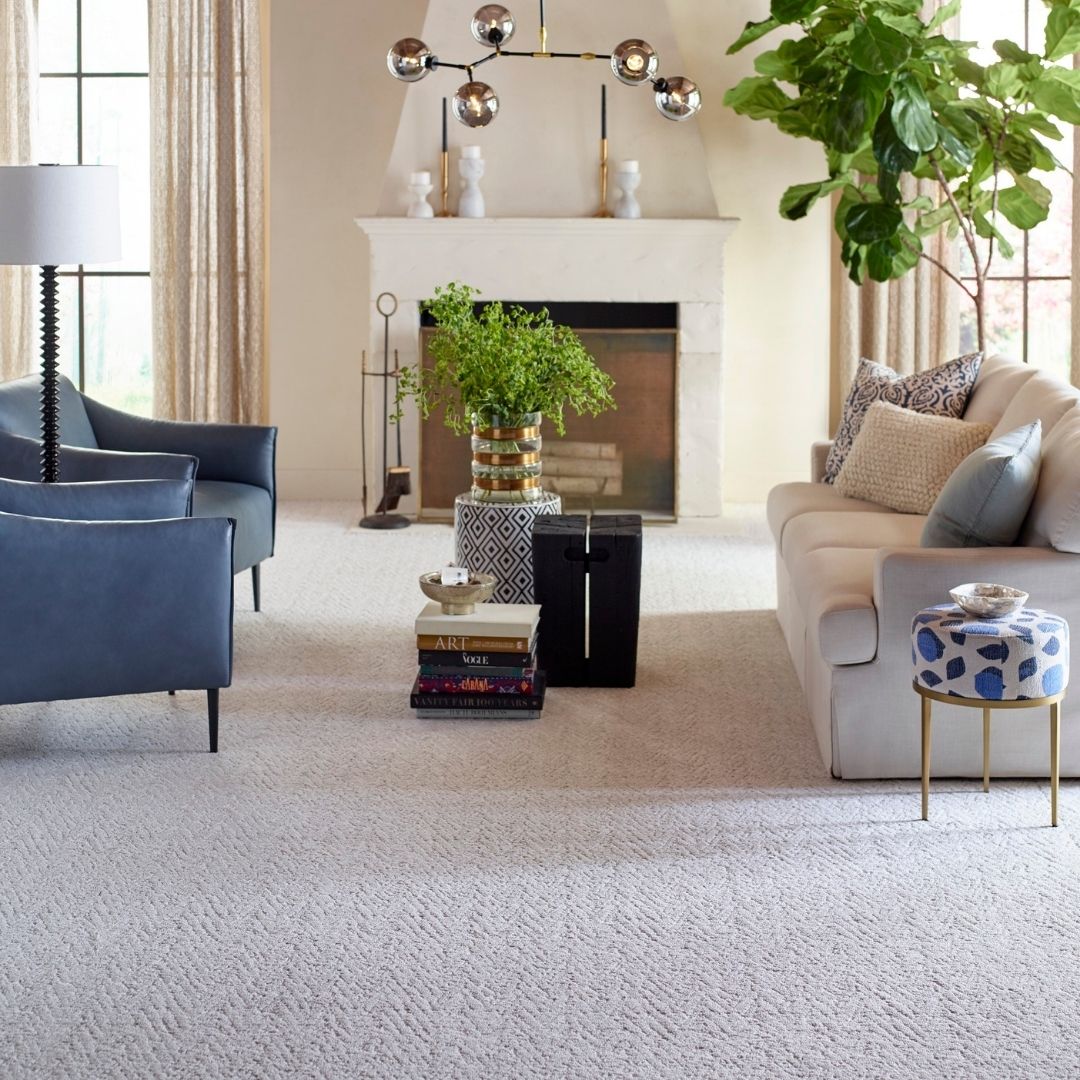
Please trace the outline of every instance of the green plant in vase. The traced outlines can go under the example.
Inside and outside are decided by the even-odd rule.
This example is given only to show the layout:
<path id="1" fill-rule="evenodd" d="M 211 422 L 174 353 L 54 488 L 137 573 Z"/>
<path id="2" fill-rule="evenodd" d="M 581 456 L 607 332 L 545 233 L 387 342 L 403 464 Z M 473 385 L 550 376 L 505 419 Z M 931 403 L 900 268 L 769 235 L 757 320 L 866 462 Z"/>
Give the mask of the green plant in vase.
<path id="1" fill-rule="evenodd" d="M 856 284 L 901 278 L 922 259 L 938 266 L 969 297 L 975 310 L 979 350 L 986 349 L 987 282 L 996 251 L 1011 259 L 1013 250 L 1003 222 L 1024 233 L 1048 219 L 1052 192 L 1038 177 L 1066 168 L 1051 148 L 1063 138 L 1062 125 L 1080 124 L 1080 71 L 1059 63 L 1080 49 L 1080 0 L 1043 0 L 1048 13 L 1041 54 L 1005 39 L 992 43 L 998 60 L 983 66 L 969 56 L 975 44 L 943 34 L 944 25 L 961 11 L 961 0 L 949 0 L 925 20 L 923 0 L 771 0 L 769 18 L 748 24 L 727 52 L 735 53 L 777 31 L 785 39 L 755 58 L 756 76 L 745 78 L 725 94 L 725 104 L 750 119 L 771 121 L 785 134 L 818 142 L 823 147 L 826 177 L 790 187 L 780 200 L 780 214 L 790 220 L 802 219 L 819 199 L 836 194 L 835 229 L 841 241 L 841 259 Z M 924 241 L 943 230 L 965 244 L 975 273 L 964 279 L 925 250 Z"/>
<path id="2" fill-rule="evenodd" d="M 434 298 L 421 305 L 437 322 L 429 347 L 432 366 L 405 367 L 400 373 L 397 392 L 398 420 L 404 400 L 414 399 L 424 420 L 438 406 L 443 406 L 446 425 L 458 434 L 472 433 L 472 496 L 480 501 L 529 502 L 543 497 L 540 424 L 546 415 L 560 436 L 565 434 L 565 410 L 594 415 L 615 407 L 612 378 L 600 369 L 572 328 L 554 324 L 546 308 L 535 313 L 494 301 L 476 312 L 477 289 L 457 282 L 436 289 Z"/>

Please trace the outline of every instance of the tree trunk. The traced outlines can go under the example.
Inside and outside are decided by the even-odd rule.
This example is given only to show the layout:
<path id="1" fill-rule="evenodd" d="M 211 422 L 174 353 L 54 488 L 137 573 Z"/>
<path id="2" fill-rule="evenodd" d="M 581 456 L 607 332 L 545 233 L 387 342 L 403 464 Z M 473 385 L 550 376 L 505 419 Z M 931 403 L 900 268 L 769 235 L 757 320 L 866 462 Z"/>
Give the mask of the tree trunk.
<path id="1" fill-rule="evenodd" d="M 984 289 L 980 283 L 974 299 L 976 313 L 978 350 L 985 355 L 986 348 L 985 303 L 985 294 Z"/>

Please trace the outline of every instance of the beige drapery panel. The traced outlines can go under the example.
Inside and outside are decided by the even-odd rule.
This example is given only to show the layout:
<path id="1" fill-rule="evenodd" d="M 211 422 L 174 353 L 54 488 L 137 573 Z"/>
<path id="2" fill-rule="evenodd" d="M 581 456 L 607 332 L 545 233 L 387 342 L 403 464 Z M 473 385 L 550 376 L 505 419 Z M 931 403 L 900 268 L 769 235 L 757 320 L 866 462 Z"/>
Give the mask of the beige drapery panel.
<path id="1" fill-rule="evenodd" d="M 263 321 L 264 299 L 263 236 L 264 193 L 261 100 L 259 0 L 150 0 L 150 45 L 153 339 L 154 361 L 154 410 L 157 417 L 205 421 L 260 422 L 263 412 Z"/>
<path id="2" fill-rule="evenodd" d="M 36 31 L 37 0 L 0 0 L 0 165 L 22 165 L 35 163 L 32 148 L 37 84 Z M 34 297 L 38 271 L 32 267 L 0 266 L 0 381 L 29 374 L 37 366 L 34 315 L 37 309 Z"/>
<path id="3" fill-rule="evenodd" d="M 839 256 L 840 244 L 834 234 L 832 254 L 832 280 L 830 432 L 838 426 L 844 402 L 860 358 L 864 356 L 907 374 L 933 367 L 954 357 L 958 346 L 961 303 L 970 303 L 953 281 L 925 259 L 902 279 L 885 283 L 868 282 L 860 287 L 851 282 Z M 925 252 L 953 272 L 957 272 L 958 256 L 956 246 L 941 233 L 925 240 Z M 904 197 L 926 194 L 936 202 L 940 197 L 937 183 L 905 178 Z M 925 0 L 922 17 L 929 19 L 946 0 Z M 957 29 L 954 19 L 944 26 L 944 32 L 953 36 Z"/>

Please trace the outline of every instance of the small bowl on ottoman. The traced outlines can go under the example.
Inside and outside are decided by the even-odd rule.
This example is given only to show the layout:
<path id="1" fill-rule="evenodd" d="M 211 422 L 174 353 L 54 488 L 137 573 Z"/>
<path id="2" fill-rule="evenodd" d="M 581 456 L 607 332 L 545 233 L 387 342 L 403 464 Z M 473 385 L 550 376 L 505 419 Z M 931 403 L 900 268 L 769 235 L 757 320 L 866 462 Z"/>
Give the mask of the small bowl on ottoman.
<path id="1" fill-rule="evenodd" d="M 1028 600 L 1029 594 L 1018 589 L 1003 585 L 988 583 L 967 583 L 950 590 L 950 595 L 954 602 L 969 614 L 982 618 L 993 619 L 1005 618 L 1024 607 Z"/>
<path id="2" fill-rule="evenodd" d="M 497 579 L 489 574 L 471 572 L 468 583 L 445 585 L 441 582 L 441 571 L 433 571 L 420 576 L 419 581 L 422 592 L 430 599 L 441 604 L 443 615 L 469 615 L 474 613 L 476 605 L 488 601 L 493 594 Z"/>

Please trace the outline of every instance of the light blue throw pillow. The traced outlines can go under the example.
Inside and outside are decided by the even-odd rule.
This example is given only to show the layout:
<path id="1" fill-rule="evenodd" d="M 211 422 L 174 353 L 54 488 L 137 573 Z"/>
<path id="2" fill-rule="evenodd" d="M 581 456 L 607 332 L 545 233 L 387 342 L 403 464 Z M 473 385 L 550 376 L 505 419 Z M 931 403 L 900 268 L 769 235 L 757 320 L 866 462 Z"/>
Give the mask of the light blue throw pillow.
<path id="1" fill-rule="evenodd" d="M 956 468 L 938 495 L 925 524 L 921 539 L 922 546 L 936 548 L 998 546 L 1012 545 L 1018 537 L 1036 491 L 1041 459 L 1041 422 L 1036 420 L 984 445 L 972 453 Z"/>

